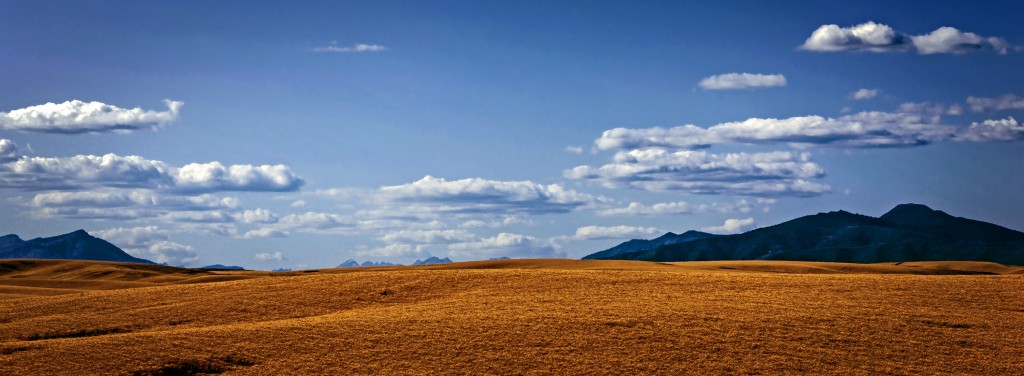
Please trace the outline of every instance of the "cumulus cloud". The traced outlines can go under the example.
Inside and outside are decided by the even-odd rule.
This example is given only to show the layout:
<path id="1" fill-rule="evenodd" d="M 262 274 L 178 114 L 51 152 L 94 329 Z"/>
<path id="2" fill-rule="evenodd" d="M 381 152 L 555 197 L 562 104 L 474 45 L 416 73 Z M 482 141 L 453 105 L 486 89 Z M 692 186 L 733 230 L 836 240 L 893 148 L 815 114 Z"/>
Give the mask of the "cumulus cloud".
<path id="1" fill-rule="evenodd" d="M 290 235 L 289 232 L 274 228 L 270 227 L 264 227 L 248 231 L 241 235 L 240 238 L 245 239 L 277 238 L 286 237 Z"/>
<path id="2" fill-rule="evenodd" d="M 95 187 L 142 188 L 193 193 L 224 191 L 295 191 L 305 182 L 294 174 L 286 165 L 237 165 L 225 166 L 218 162 L 199 164 L 194 163 L 178 168 L 157 160 L 151 160 L 138 156 L 122 156 L 114 154 L 107 154 L 102 156 L 84 155 L 69 157 L 22 157 L 16 160 L 0 164 L 0 188 L 39 190 L 66 189 Z"/>
<path id="3" fill-rule="evenodd" d="M 578 240 L 613 239 L 625 239 L 643 237 L 647 237 L 665 232 L 653 227 L 643 227 L 619 225 L 617 226 L 586 226 L 577 228 L 573 239 Z"/>
<path id="4" fill-rule="evenodd" d="M 256 223 L 260 223 L 264 224 L 269 223 L 276 223 L 279 218 L 277 214 L 269 210 L 259 208 L 254 210 L 246 210 L 236 215 L 236 219 L 249 224 Z"/>
<path id="5" fill-rule="evenodd" d="M 650 216 L 671 215 L 692 214 L 700 210 L 686 202 L 676 202 L 658 203 L 651 205 L 646 205 L 639 202 L 631 202 L 627 207 L 606 209 L 598 212 L 599 215 L 606 216 Z"/>
<path id="6" fill-rule="evenodd" d="M 973 33 L 967 32 L 962 32 L 955 28 L 951 27 L 940 27 L 932 32 L 924 35 L 916 36 L 911 37 L 913 43 L 920 54 L 952 53 L 956 54 L 963 53 L 983 48 L 987 46 L 993 47 L 999 54 L 1007 54 L 1007 43 L 1000 38 L 984 38 Z"/>
<path id="7" fill-rule="evenodd" d="M 450 256 L 468 259 L 482 259 L 496 257 L 533 258 L 565 257 L 565 253 L 556 249 L 553 245 L 530 236 L 503 232 L 493 237 L 482 238 L 476 241 L 452 244 L 448 245 Z"/>
<path id="8" fill-rule="evenodd" d="M 698 194 L 716 194 L 762 196 L 816 196 L 829 191 L 829 186 L 809 181 L 824 176 L 824 169 L 811 161 L 806 153 L 799 154 L 787 152 L 714 154 L 701 151 L 670 151 L 662 149 L 638 149 L 616 153 L 612 162 L 601 167 L 579 166 L 563 173 L 568 178 L 595 181 L 608 188 L 631 188 L 652 191 L 680 191 Z"/>
<path id="9" fill-rule="evenodd" d="M 873 111 L 848 115 L 837 118 L 827 118 L 819 116 L 802 116 L 779 119 L 771 118 L 751 118 L 743 121 L 722 123 L 705 129 L 694 125 L 687 125 L 671 128 L 656 127 L 639 129 L 617 128 L 605 131 L 594 143 L 600 150 L 650 148 L 701 149 L 716 144 L 734 143 L 739 144 L 771 144 L 784 143 L 795 147 L 826 146 L 860 148 L 916 146 L 950 138 L 956 131 L 953 127 L 932 123 L 933 118 L 910 112 L 879 112 Z"/>
<path id="10" fill-rule="evenodd" d="M 14 161 L 20 158 L 20 154 L 19 150 L 17 146 L 13 141 L 6 139 L 0 139 L 0 163 L 5 163 Z"/>
<path id="11" fill-rule="evenodd" d="M 0 129 L 32 132 L 72 134 L 117 131 L 127 132 L 144 128 L 159 128 L 177 120 L 183 102 L 165 100 L 168 111 L 149 111 L 138 108 L 125 109 L 99 102 L 85 102 L 77 100 L 60 103 L 49 103 L 0 113 Z"/>
<path id="12" fill-rule="evenodd" d="M 762 74 L 740 73 L 726 73 L 728 74 L 715 75 L 702 79 L 698 85 L 705 90 L 726 90 L 749 89 L 769 87 L 779 87 L 786 86 L 787 82 L 785 77 L 781 74 Z"/>
<path id="13" fill-rule="evenodd" d="M 345 216 L 337 214 L 310 211 L 305 213 L 297 214 L 291 214 L 280 218 L 277 223 L 270 227 L 280 231 L 292 231 L 312 233 L 347 233 L 356 228 L 359 223 L 354 220 Z"/>
<path id="14" fill-rule="evenodd" d="M 567 189 L 558 184 L 545 185 L 526 181 L 501 181 L 473 178 L 449 181 L 445 179 L 427 176 L 418 181 L 408 184 L 380 187 L 379 194 L 386 200 L 393 202 L 429 205 L 432 210 L 444 213 L 467 214 L 530 214 L 563 213 L 603 200 L 601 198 Z"/>
<path id="15" fill-rule="evenodd" d="M 964 141 L 982 142 L 989 141 L 1024 141 L 1024 125 L 1017 122 L 1012 116 L 1008 118 L 997 120 L 986 120 L 980 123 L 975 122 L 964 131 L 957 136 L 957 140 Z"/>
<path id="16" fill-rule="evenodd" d="M 755 222 L 753 218 L 749 217 L 744 219 L 726 219 L 721 226 L 702 227 L 702 231 L 713 233 L 728 234 L 743 232 L 755 227 Z"/>
<path id="17" fill-rule="evenodd" d="M 864 100 L 873 98 L 877 96 L 880 90 L 876 89 L 872 89 L 862 88 L 850 94 L 852 99 L 859 100 Z"/>
<path id="18" fill-rule="evenodd" d="M 282 252 L 272 252 L 274 253 L 266 252 L 258 253 L 253 256 L 258 261 L 264 262 L 273 261 L 282 261 L 286 260 Z"/>
<path id="19" fill-rule="evenodd" d="M 82 219 L 134 219 L 160 217 L 176 211 L 188 212 L 222 210 L 236 210 L 240 205 L 238 199 L 231 197 L 222 198 L 207 194 L 192 196 L 166 195 L 147 190 L 100 189 L 93 191 L 56 191 L 39 193 L 24 204 L 32 209 L 32 213 L 38 217 L 51 218 Z"/>
<path id="20" fill-rule="evenodd" d="M 312 50 L 315 52 L 327 52 L 350 53 L 379 52 L 386 51 L 389 49 L 381 45 L 371 44 L 356 44 L 352 46 L 339 46 L 332 42 L 332 44 L 324 47 L 317 47 Z"/>
<path id="21" fill-rule="evenodd" d="M 360 256 L 385 257 L 390 257 L 394 258 L 401 257 L 424 257 L 430 255 L 422 244 L 414 244 L 396 243 L 394 244 L 389 244 L 385 246 L 376 248 L 357 250 L 356 254 Z"/>
<path id="22" fill-rule="evenodd" d="M 841 27 L 834 24 L 819 26 L 799 49 L 820 52 L 857 51 L 888 52 L 893 51 L 906 51 L 912 47 L 920 54 L 952 53 L 957 54 L 984 48 L 991 48 L 1001 54 L 1005 54 L 1010 46 L 1004 39 L 994 37 L 982 37 L 973 33 L 960 31 L 952 27 L 941 27 L 928 34 L 913 36 L 897 32 L 890 26 L 869 21 L 852 27 Z"/>
<path id="23" fill-rule="evenodd" d="M 1008 94 L 998 98 L 968 97 L 967 102 L 972 111 L 976 112 L 980 112 L 988 110 L 1017 110 L 1024 109 L 1024 99 L 1011 94 Z"/>
<path id="24" fill-rule="evenodd" d="M 168 232 L 156 226 L 145 226 L 143 227 L 122 227 L 93 231 L 92 234 L 111 243 L 116 245 L 134 256 L 169 265 L 184 265 L 198 259 L 193 247 L 170 241 Z"/>
<path id="25" fill-rule="evenodd" d="M 499 228 L 517 225 L 522 225 L 529 226 L 533 225 L 533 221 L 521 216 L 506 216 L 499 220 L 484 221 L 480 220 L 470 220 L 459 224 L 459 227 L 464 228 Z"/>

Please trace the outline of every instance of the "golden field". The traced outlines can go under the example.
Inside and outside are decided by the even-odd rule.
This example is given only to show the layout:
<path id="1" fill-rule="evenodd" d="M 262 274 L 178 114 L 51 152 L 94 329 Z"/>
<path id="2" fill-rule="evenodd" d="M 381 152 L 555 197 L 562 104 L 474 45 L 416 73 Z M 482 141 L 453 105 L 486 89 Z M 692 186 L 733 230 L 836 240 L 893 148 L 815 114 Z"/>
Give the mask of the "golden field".
<path id="1" fill-rule="evenodd" d="M 434 266 L 333 269 L 279 273 L 244 271 L 209 271 L 129 264 L 47 260 L 0 260 L 0 374 L 132 374 L 143 375 L 205 373 L 248 374 L 805 374 L 1024 374 L 1024 268 L 985 263 L 943 262 L 868 265 L 757 261 L 670 263 L 558 260 L 516 260 L 469 262 Z"/>

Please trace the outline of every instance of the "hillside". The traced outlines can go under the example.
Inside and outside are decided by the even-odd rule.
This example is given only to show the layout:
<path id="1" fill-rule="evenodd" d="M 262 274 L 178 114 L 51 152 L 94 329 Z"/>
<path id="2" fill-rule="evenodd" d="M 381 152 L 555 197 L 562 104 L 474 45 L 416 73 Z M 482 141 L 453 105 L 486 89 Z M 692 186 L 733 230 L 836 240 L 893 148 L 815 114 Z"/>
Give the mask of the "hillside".
<path id="1" fill-rule="evenodd" d="M 740 234 L 711 236 L 699 239 L 629 252 L 608 254 L 612 249 L 588 255 L 587 259 L 616 259 L 658 261 L 755 260 L 780 260 L 866 263 L 952 260 L 993 262 L 1003 264 L 1024 265 L 1024 233 L 988 223 L 954 216 L 916 204 L 901 204 L 879 218 L 841 211 L 815 214 Z"/>
<path id="2" fill-rule="evenodd" d="M 102 239 L 94 237 L 83 230 L 78 230 L 70 233 L 46 238 L 38 238 L 26 241 L 13 234 L 0 237 L 0 259 L 53 259 L 86 260 L 141 263 L 154 264 L 151 261 L 131 256 L 116 246 Z"/>
<path id="3" fill-rule="evenodd" d="M 0 374 L 186 374 L 190 372 L 254 374 L 502 374 L 507 372 L 577 374 L 1024 374 L 1018 355 L 1024 352 L 1024 308 L 1024 275 L 921 275 L 877 273 L 925 271 L 929 274 L 1019 273 L 1022 269 L 982 263 L 841 264 L 764 261 L 677 263 L 561 260 L 499 260 L 409 267 L 352 268 L 284 273 L 216 271 L 249 278 L 242 280 L 181 284 L 10 299 L 0 305 Z M 104 276 L 95 272 L 106 263 L 46 261 L 1 275 L 103 280 L 133 278 L 126 270 Z M 152 265 L 141 280 L 158 282 L 160 272 L 178 276 L 182 271 Z"/>

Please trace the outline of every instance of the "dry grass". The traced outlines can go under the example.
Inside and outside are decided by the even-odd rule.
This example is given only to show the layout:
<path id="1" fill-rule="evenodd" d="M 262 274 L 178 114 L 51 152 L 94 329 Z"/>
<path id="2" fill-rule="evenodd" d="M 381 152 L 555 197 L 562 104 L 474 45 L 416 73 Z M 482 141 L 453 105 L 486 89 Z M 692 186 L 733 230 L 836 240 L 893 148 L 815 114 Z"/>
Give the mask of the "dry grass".
<path id="1" fill-rule="evenodd" d="M 426 373 L 511 374 L 547 373 L 666 374 L 838 373 L 848 374 L 1024 374 L 1024 276 L 1021 269 L 981 263 L 847 264 L 769 262 L 659 263 L 557 260 L 510 260 L 399 268 L 328 269 L 313 273 L 218 272 L 200 275 L 175 269 L 129 281 L 118 272 L 89 280 L 90 269 L 111 264 L 62 262 L 0 273 L 0 285 L 18 275 L 88 281 L 137 282 L 167 285 L 78 292 L 55 296 L 31 296 L 0 301 L 0 374 L 188 374 L 192 373 L 263 374 L 421 374 Z M 213 276 L 246 279 L 206 283 L 188 283 Z M 920 275 L 990 273 L 1004 275 Z"/>

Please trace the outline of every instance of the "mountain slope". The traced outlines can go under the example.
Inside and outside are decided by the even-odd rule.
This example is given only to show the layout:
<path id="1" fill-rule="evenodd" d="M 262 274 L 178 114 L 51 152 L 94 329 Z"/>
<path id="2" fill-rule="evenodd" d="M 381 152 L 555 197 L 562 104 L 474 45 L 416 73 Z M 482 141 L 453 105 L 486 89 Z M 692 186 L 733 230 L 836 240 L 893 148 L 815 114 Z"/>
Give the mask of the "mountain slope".
<path id="1" fill-rule="evenodd" d="M 83 230 L 78 230 L 67 234 L 45 238 L 38 238 L 26 241 L 15 235 L 8 235 L 0 238 L 0 258 L 5 259 L 21 258 L 87 260 L 125 262 L 143 263 L 152 264 L 151 261 L 131 256 L 116 246 L 104 240 L 92 236 Z"/>
<path id="2" fill-rule="evenodd" d="M 653 250 L 666 245 L 681 243 L 716 236 L 708 233 L 692 230 L 679 234 L 669 232 L 657 238 L 651 240 L 635 239 L 627 241 L 609 249 L 586 256 L 582 259 L 613 259 L 624 254 L 643 251 Z"/>
<path id="3" fill-rule="evenodd" d="M 966 261 L 984 261 L 1020 265 L 1024 264 L 1024 233 L 979 221 L 957 217 L 916 204 L 907 204 L 898 206 L 879 218 L 841 211 L 806 216 L 776 225 L 750 231 L 743 234 L 716 236 L 680 243 L 666 245 L 653 249 L 628 252 L 609 257 L 596 253 L 584 258 L 618 259 L 656 261 L 766 260 L 818 261 L 867 263 L 888 262 L 961 260 Z"/>

